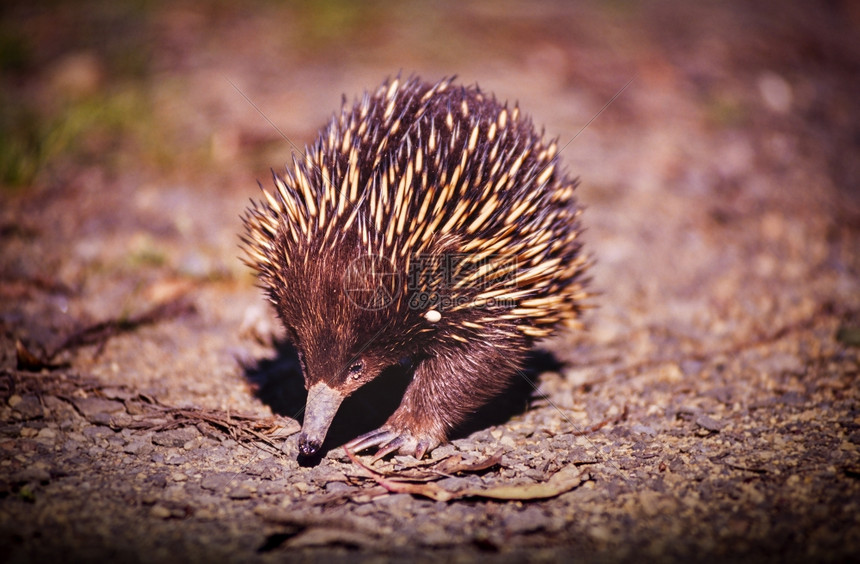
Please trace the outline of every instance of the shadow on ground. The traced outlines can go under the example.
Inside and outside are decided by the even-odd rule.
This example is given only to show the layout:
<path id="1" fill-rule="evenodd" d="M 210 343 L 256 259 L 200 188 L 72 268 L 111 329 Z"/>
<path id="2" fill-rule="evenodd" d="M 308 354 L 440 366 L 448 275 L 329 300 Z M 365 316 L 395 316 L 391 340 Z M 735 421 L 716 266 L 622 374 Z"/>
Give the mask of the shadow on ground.
<path id="1" fill-rule="evenodd" d="M 397 408 L 411 379 L 412 367 L 392 366 L 381 373 L 379 377 L 344 400 L 318 454 L 305 462 L 316 464 L 332 449 L 337 448 L 355 437 L 380 427 Z M 276 414 L 302 423 L 307 396 L 297 351 L 289 341 L 281 340 L 275 343 L 276 357 L 259 360 L 255 365 L 245 367 L 245 376 L 252 385 L 256 396 Z M 475 432 L 502 424 L 527 410 L 537 388 L 537 378 L 544 372 L 560 370 L 563 366 L 550 351 L 537 349 L 529 355 L 523 368 L 512 381 L 507 390 L 479 409 L 472 417 L 452 431 L 451 439 L 463 438 Z"/>

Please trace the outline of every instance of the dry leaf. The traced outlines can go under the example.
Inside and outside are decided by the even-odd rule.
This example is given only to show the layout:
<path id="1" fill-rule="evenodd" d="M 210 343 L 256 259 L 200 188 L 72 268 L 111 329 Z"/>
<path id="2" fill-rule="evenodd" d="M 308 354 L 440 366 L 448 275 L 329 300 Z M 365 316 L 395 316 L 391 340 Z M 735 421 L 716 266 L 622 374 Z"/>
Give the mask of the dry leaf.
<path id="1" fill-rule="evenodd" d="M 554 497 L 571 490 L 583 482 L 585 478 L 585 471 L 574 466 L 569 466 L 560 470 L 551 476 L 547 482 L 518 485 L 499 486 L 481 490 L 467 490 L 458 493 L 479 497 L 506 500 L 524 500 L 545 499 Z"/>
<path id="2" fill-rule="evenodd" d="M 470 473 L 479 472 L 500 464 L 503 451 L 499 450 L 489 457 L 475 461 L 464 462 L 463 457 L 458 453 L 430 463 L 424 463 L 396 471 L 387 472 L 376 469 L 376 473 L 392 480 L 416 482 L 427 482 L 439 480 L 440 478 L 462 473 Z"/>
<path id="3" fill-rule="evenodd" d="M 353 531 L 339 529 L 319 528 L 310 528 L 298 534 L 287 541 L 286 546 L 293 549 L 306 547 L 331 546 L 336 545 L 359 548 L 366 547 L 376 547 L 379 543 L 374 537 Z"/>
<path id="4" fill-rule="evenodd" d="M 437 501 L 448 501 L 461 498 L 474 497 L 502 500 L 527 500 L 551 498 L 566 492 L 581 484 L 585 477 L 585 471 L 573 466 L 569 466 L 554 474 L 547 482 L 532 484 L 499 486 L 482 489 L 468 489 L 457 491 L 450 491 L 433 482 L 425 483 L 402 482 L 384 475 L 362 463 L 346 448 L 347 455 L 353 462 L 364 470 L 378 483 L 393 493 L 405 493 L 422 496 Z M 501 454 L 497 453 L 485 461 L 468 466 L 485 468 L 497 464 Z"/>
<path id="5" fill-rule="evenodd" d="M 26 347 L 20 340 L 16 340 L 17 368 L 19 370 L 23 370 L 37 372 L 45 368 L 51 367 L 46 362 L 29 351 Z"/>

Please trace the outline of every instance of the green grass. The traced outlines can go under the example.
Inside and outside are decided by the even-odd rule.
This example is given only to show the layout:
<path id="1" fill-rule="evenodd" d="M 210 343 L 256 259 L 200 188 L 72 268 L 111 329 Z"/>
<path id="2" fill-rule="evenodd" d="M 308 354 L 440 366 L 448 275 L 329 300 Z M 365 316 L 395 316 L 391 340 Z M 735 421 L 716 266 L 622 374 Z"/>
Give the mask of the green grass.
<path id="1" fill-rule="evenodd" d="M 162 150 L 163 142 L 154 141 L 151 105 L 145 88 L 150 75 L 152 33 L 149 16 L 158 3 L 141 0 L 114 3 L 107 0 L 86 0 L 82 2 L 51 1 L 51 16 L 27 6 L 26 2 L 12 0 L 0 10 L 0 189 L 18 189 L 37 183 L 41 176 L 68 163 L 85 165 L 93 161 L 112 163 L 118 153 L 138 144 L 145 149 Z M 82 91 L 69 92 L 56 84 L 57 74 L 67 56 L 80 55 L 93 61 L 96 79 Z M 37 39 L 53 27 L 64 32 L 56 34 L 57 42 L 49 44 L 37 43 Z"/>
<path id="2" fill-rule="evenodd" d="M 114 161 L 120 151 L 129 144 L 148 145 L 152 136 L 151 108 L 144 94 L 132 88 L 125 89 L 66 102 L 51 110 L 40 109 L 33 104 L 20 100 L 11 99 L 5 94 L 0 94 L 0 184 L 6 187 L 20 187 L 32 184 L 41 173 L 68 161 L 83 163 L 96 160 L 108 164 Z M 153 147 L 158 145 L 151 141 Z"/>

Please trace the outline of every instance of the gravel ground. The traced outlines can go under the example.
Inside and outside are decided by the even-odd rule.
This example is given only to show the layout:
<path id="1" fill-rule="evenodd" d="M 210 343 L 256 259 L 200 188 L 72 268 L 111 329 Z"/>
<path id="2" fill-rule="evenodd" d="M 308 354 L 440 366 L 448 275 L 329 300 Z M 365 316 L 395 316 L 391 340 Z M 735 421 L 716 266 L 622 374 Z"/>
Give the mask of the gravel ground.
<path id="1" fill-rule="evenodd" d="M 843 561 L 860 555 L 860 215 L 859 10 L 847 1 L 809 10 L 801 3 L 735 2 L 701 5 L 671 0 L 655 3 L 447 3 L 432 13 L 413 3 L 356 7 L 352 3 L 230 5 L 174 3 L 119 7 L 104 3 L 58 4 L 49 11 L 13 3 L 2 12 L 3 135 L 0 228 L 0 537 L 6 561 L 474 561 Z M 579 177 L 587 249 L 596 257 L 592 288 L 598 292 L 583 331 L 544 342 L 525 379 L 421 465 L 405 456 L 367 467 L 369 459 L 350 460 L 338 445 L 379 422 L 398 405 L 397 388 L 386 381 L 351 398 L 337 418 L 321 459 L 299 465 L 295 438 L 305 391 L 280 329 L 238 256 L 239 215 L 255 188 L 311 137 L 339 104 L 400 70 L 433 80 L 451 74 L 514 101 L 561 142 L 566 169 Z"/>

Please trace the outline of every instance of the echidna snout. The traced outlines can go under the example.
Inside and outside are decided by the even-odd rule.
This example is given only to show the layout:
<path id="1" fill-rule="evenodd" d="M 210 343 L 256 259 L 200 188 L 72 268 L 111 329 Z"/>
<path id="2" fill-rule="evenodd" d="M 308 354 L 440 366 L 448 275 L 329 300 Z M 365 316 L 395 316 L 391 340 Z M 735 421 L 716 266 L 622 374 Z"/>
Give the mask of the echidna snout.
<path id="1" fill-rule="evenodd" d="M 322 382 L 318 382 L 308 390 L 308 398 L 306 406 L 303 427 L 299 437 L 299 451 L 304 456 L 311 456 L 317 452 L 322 445 L 329 427 L 340 405 L 344 398 L 344 394 Z"/>

